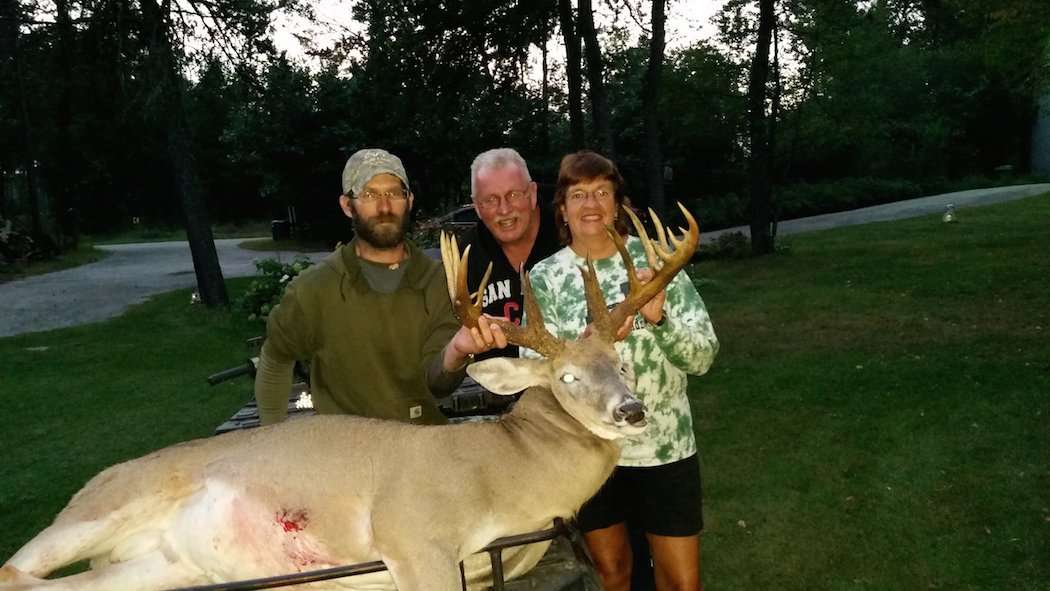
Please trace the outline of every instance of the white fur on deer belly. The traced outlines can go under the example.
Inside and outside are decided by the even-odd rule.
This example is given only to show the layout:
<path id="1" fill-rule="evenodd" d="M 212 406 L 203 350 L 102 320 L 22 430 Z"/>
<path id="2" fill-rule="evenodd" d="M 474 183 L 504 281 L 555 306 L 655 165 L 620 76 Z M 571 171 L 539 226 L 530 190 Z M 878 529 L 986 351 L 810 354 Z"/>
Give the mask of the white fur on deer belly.
<path id="1" fill-rule="evenodd" d="M 325 547 L 311 532 L 313 518 L 309 507 L 281 506 L 276 499 L 259 499 L 245 492 L 241 487 L 210 478 L 204 488 L 188 500 L 171 531 L 172 545 L 190 563 L 199 568 L 215 582 L 284 574 L 330 567 L 338 564 Z"/>
<path id="2" fill-rule="evenodd" d="M 462 546 L 462 551 L 467 555 L 475 553 L 496 539 L 505 536 L 514 534 L 505 532 L 505 528 L 498 527 L 495 523 L 487 518 L 484 523 L 475 528 Z M 527 533 L 525 532 L 512 532 L 515 533 Z M 461 559 L 466 557 L 464 555 Z"/>

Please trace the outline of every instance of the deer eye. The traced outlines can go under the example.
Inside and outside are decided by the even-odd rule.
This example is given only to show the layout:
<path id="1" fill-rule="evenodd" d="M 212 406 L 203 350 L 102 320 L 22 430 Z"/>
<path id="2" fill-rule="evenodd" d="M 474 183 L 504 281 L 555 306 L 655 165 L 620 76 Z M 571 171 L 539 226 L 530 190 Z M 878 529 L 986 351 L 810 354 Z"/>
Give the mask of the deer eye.
<path id="1" fill-rule="evenodd" d="M 577 378 L 573 374 L 569 373 L 565 373 L 561 378 L 561 382 L 568 384 L 575 382 Z"/>

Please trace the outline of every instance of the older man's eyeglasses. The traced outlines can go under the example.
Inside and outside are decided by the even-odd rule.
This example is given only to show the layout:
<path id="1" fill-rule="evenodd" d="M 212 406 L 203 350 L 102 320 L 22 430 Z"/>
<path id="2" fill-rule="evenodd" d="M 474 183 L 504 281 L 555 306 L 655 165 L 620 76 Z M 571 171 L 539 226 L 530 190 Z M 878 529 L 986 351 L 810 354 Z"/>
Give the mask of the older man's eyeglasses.
<path id="1" fill-rule="evenodd" d="M 499 206 L 501 199 L 505 200 L 508 205 L 513 207 L 523 203 L 528 193 L 527 191 L 515 190 L 511 190 L 503 195 L 491 194 L 477 198 L 477 205 L 486 209 L 493 209 Z"/>
<path id="2" fill-rule="evenodd" d="M 397 202 L 404 201 L 409 195 L 408 190 L 400 189 L 379 192 L 370 190 L 365 190 L 353 197 L 359 202 L 373 204 L 378 202 L 382 199 L 392 202 Z"/>
<path id="3" fill-rule="evenodd" d="M 574 204 L 583 204 L 591 196 L 596 202 L 608 203 L 613 197 L 613 192 L 606 189 L 599 189 L 592 191 L 587 191 L 579 190 L 571 192 L 567 196 L 567 202 Z"/>

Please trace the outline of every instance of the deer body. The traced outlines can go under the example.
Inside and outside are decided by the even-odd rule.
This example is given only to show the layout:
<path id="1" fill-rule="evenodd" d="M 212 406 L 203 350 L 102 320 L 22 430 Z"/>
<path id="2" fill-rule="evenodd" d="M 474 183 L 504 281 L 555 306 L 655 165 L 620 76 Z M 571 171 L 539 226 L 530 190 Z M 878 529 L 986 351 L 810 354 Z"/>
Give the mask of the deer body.
<path id="1" fill-rule="evenodd" d="M 182 444 L 110 468 L 92 479 L 50 526 L 7 563 L 28 576 L 40 577 L 65 564 L 91 557 L 96 567 L 108 563 L 155 563 L 163 565 L 156 582 L 138 576 L 122 588 L 119 581 L 96 576 L 105 568 L 82 575 L 70 588 L 91 589 L 92 578 L 99 589 L 146 589 L 209 583 L 280 574 L 383 559 L 402 589 L 458 589 L 458 562 L 498 537 L 545 528 L 555 516 L 568 517 L 602 484 L 616 463 L 618 444 L 596 437 L 561 409 L 548 389 L 531 388 L 512 412 L 498 422 L 431 427 L 342 416 L 319 416 Z M 407 566 L 426 555 L 449 553 L 418 576 Z M 32 583 L 22 576 L 24 588 L 60 588 L 61 581 Z M 351 588 L 357 577 L 328 582 L 330 588 Z"/>
<path id="2" fill-rule="evenodd" d="M 557 338 L 546 331 L 526 276 L 523 281 L 528 328 L 500 321 L 509 342 L 536 350 L 548 359 L 490 359 L 468 366 L 467 372 L 490 392 L 507 395 L 528 388 L 511 413 L 496 422 L 440 426 L 424 426 L 346 416 L 317 416 L 173 446 L 105 470 L 89 482 L 45 530 L 23 547 L 0 570 L 0 590 L 147 591 L 276 575 L 381 559 L 400 591 L 451 591 L 461 588 L 457 563 L 499 537 L 545 528 L 556 517 L 569 517 L 600 488 L 615 466 L 620 448 L 616 440 L 644 432 L 645 407 L 628 389 L 623 365 L 613 346 L 615 327 L 666 286 L 696 248 L 699 237 L 695 220 L 686 212 L 691 231 L 671 255 L 667 245 L 657 253 L 666 263 L 644 287 L 633 280 L 629 297 L 610 313 L 601 298 L 593 267 L 583 271 L 596 332 L 573 342 Z M 466 289 L 466 256 L 443 238 L 442 251 L 453 305 L 465 326 L 477 328 L 486 276 L 473 303 Z M 54 580 L 41 579 L 56 569 L 83 559 L 92 559 L 92 571 Z M 353 589 L 376 582 L 359 576 L 310 585 L 311 589 Z M 508 571 L 530 568 L 527 557 Z M 621 240 L 617 247 L 630 265 Z"/>

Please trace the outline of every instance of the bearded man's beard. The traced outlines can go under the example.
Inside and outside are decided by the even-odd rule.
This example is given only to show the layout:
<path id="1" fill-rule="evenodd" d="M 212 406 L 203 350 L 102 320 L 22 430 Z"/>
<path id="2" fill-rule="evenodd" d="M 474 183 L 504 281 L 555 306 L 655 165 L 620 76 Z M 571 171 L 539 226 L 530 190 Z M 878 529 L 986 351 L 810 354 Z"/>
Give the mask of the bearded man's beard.
<path id="1" fill-rule="evenodd" d="M 402 243 L 409 229 L 410 217 L 407 211 L 402 217 L 395 214 L 378 214 L 370 219 L 365 220 L 358 216 L 353 217 L 354 228 L 356 235 L 375 248 L 382 249 L 393 248 Z"/>

